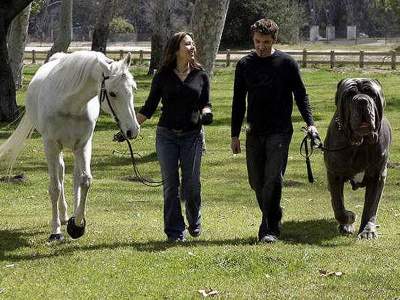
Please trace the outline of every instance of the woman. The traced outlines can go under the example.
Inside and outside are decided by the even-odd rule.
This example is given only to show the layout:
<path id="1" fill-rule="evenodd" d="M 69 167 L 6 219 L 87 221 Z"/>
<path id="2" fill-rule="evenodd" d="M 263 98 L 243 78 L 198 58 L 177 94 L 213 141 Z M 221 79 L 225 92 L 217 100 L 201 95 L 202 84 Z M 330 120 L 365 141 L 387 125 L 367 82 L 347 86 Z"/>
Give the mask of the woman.
<path id="1" fill-rule="evenodd" d="M 192 37 L 187 32 L 180 32 L 173 35 L 167 44 L 164 55 L 164 60 L 160 70 L 153 79 L 149 96 L 147 100 L 137 116 L 138 122 L 141 124 L 152 116 L 161 100 L 162 106 L 156 133 L 156 150 L 161 169 L 163 181 L 164 211 L 164 229 L 168 241 L 175 242 L 184 241 L 185 223 L 181 209 L 179 188 L 181 184 L 182 191 L 181 195 L 185 199 L 186 216 L 190 235 L 197 238 L 201 233 L 201 195 L 200 170 L 202 151 L 202 124 L 206 125 L 212 122 L 211 104 L 209 97 L 209 80 L 207 75 L 195 58 L 195 47 Z M 180 168 L 182 181 L 180 184 L 179 173 Z"/>

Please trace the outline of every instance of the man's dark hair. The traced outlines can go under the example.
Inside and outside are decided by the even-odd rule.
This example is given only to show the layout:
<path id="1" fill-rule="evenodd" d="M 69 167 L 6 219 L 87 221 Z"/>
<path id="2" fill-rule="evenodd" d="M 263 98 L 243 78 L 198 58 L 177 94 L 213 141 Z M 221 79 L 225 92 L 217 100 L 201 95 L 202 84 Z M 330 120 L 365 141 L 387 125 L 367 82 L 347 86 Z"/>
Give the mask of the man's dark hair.
<path id="1" fill-rule="evenodd" d="M 267 35 L 271 35 L 274 40 L 276 41 L 279 28 L 278 26 L 273 20 L 264 18 L 257 21 L 250 27 L 251 34 L 253 37 L 255 32 L 256 32 Z"/>

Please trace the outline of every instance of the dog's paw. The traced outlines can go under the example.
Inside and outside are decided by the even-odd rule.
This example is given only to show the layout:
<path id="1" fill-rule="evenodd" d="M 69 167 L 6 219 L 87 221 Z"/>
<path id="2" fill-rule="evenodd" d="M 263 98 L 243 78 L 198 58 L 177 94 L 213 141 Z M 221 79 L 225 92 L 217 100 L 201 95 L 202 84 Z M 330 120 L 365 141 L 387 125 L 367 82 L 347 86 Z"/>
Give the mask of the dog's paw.
<path id="1" fill-rule="evenodd" d="M 340 224 L 338 227 L 339 232 L 344 235 L 350 235 L 354 233 L 355 232 L 355 228 L 353 224 Z"/>
<path id="2" fill-rule="evenodd" d="M 374 239 L 378 238 L 378 233 L 376 227 L 377 227 L 374 223 L 370 222 L 368 222 L 366 226 L 364 228 L 358 235 L 358 239 L 368 239 L 366 240 Z"/>

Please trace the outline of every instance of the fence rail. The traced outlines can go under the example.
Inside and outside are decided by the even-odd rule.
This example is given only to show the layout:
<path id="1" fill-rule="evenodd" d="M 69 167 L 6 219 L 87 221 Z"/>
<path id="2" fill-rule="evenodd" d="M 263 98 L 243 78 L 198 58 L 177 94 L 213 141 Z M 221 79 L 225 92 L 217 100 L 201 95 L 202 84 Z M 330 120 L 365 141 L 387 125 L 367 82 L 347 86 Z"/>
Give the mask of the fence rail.
<path id="1" fill-rule="evenodd" d="M 363 68 L 367 65 L 388 65 L 393 70 L 395 70 L 398 63 L 397 56 L 400 54 L 395 51 L 337 51 L 333 50 L 329 51 L 310 51 L 306 49 L 302 50 L 283 51 L 286 53 L 294 57 L 301 67 L 305 68 L 310 65 L 328 65 L 332 68 L 345 65 L 357 65 L 361 68 Z M 233 63 L 237 62 L 240 58 L 251 52 L 248 51 L 232 51 L 228 50 L 219 52 L 215 61 L 229 67 Z M 33 50 L 31 51 L 25 51 L 24 60 L 33 64 L 44 61 L 48 51 L 39 50 Z M 130 51 L 133 55 L 135 64 L 142 65 L 146 61 L 150 60 L 151 55 L 151 51 L 139 50 Z M 108 51 L 107 54 L 110 58 L 119 59 L 128 51 L 120 50 L 118 51 Z"/>

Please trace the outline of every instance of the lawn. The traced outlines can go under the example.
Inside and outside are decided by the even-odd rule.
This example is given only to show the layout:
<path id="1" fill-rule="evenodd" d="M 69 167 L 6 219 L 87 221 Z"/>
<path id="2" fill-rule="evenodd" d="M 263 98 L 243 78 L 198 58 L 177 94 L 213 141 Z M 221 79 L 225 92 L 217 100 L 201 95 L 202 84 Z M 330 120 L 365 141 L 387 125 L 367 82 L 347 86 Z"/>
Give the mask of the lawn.
<path id="1" fill-rule="evenodd" d="M 392 124 L 394 140 L 391 150 L 391 166 L 378 214 L 380 238 L 372 241 L 358 241 L 355 236 L 345 237 L 338 234 L 330 203 L 322 154 L 317 152 L 311 157 L 316 183 L 308 184 L 304 160 L 299 154 L 299 145 L 303 135 L 300 130 L 303 125 L 297 109 L 293 113 L 294 135 L 291 146 L 282 203 L 284 214 L 281 240 L 273 245 L 257 244 L 256 239 L 260 215 L 254 194 L 248 185 L 244 154 L 233 156 L 230 151 L 230 112 L 234 68 L 217 68 L 212 83 L 212 96 L 215 122 L 206 129 L 207 151 L 203 159 L 202 178 L 203 212 L 203 233 L 199 239 L 189 238 L 184 244 L 167 244 L 163 233 L 161 188 L 152 188 L 126 179 L 133 173 L 126 153 L 126 145 L 112 142 L 112 136 L 118 130 L 109 116 L 101 115 L 95 131 L 92 164 L 93 182 L 89 195 L 87 219 L 87 234 L 78 240 L 68 238 L 61 244 L 46 244 L 50 229 L 51 208 L 47 190 L 47 169 L 40 136 L 35 134 L 18 160 L 14 173 L 24 173 L 28 181 L 18 184 L 0 183 L 0 299 L 198 299 L 202 297 L 198 290 L 215 290 L 220 299 L 394 299 L 400 297 L 400 220 L 399 175 L 400 148 L 397 142 L 400 125 L 400 72 L 368 69 L 361 71 L 354 69 L 306 69 L 302 72 L 310 97 L 317 125 L 323 138 L 334 109 L 334 95 L 337 82 L 344 77 L 371 77 L 379 79 L 383 86 L 387 102 L 386 115 Z M 160 179 L 159 169 L 154 151 L 156 116 L 142 126 L 141 136 L 133 143 L 134 151 L 141 156 L 138 167 L 145 176 Z M 134 67 L 132 71 L 138 84 L 135 100 L 138 108 L 145 102 L 151 81 L 144 68 Z M 347 207 L 361 215 L 364 190 L 352 191 L 347 184 L 345 194 Z M 66 195 L 72 208 L 72 154 L 66 150 Z M 2 142 L 15 126 L 2 126 L 0 137 Z M 37 68 L 33 66 L 26 69 L 26 82 Z M 23 105 L 24 93 L 23 89 L 18 95 L 18 104 Z M 337 273 L 330 276 L 320 276 L 323 271 Z"/>

